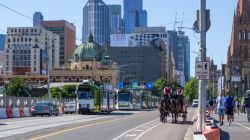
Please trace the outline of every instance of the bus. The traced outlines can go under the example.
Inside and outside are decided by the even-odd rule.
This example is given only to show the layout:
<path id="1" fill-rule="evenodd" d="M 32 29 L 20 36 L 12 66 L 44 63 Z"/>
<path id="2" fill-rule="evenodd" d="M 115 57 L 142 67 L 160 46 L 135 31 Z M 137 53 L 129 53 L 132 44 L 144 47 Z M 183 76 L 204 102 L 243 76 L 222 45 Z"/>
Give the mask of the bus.
<path id="1" fill-rule="evenodd" d="M 142 96 L 141 92 L 138 90 L 132 90 L 126 89 L 128 90 L 119 90 L 118 93 L 118 109 L 121 110 L 140 110 L 142 106 L 141 98 Z"/>
<path id="2" fill-rule="evenodd" d="M 107 90 L 98 85 L 92 84 L 87 80 L 84 80 L 83 83 L 79 84 L 76 89 L 76 93 L 77 109 L 79 114 L 90 113 L 99 113 L 104 112 L 109 113 L 114 110 L 114 92 L 111 90 Z"/>

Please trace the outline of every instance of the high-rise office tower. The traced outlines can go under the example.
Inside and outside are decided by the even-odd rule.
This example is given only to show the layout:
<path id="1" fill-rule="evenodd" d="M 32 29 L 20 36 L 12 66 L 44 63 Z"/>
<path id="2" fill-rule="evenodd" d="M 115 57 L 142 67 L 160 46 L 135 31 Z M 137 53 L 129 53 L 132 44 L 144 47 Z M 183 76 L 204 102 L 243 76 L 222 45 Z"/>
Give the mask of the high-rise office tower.
<path id="1" fill-rule="evenodd" d="M 109 18 L 110 22 L 109 20 L 110 26 L 110 34 L 114 34 L 123 33 L 123 25 L 121 15 L 121 5 L 108 5 L 109 9 Z"/>
<path id="2" fill-rule="evenodd" d="M 41 12 L 35 12 L 33 16 L 33 27 L 37 27 L 41 25 L 41 23 L 43 20 L 43 16 Z"/>
<path id="3" fill-rule="evenodd" d="M 64 20 L 56 20 L 54 21 L 43 21 L 41 25 L 41 26 L 50 31 L 54 33 L 59 35 L 60 37 L 60 53 L 59 51 L 60 59 L 60 67 L 66 66 L 65 65 L 65 64 L 68 60 L 72 58 L 72 55 L 75 49 L 76 43 L 75 39 L 76 35 L 76 29 L 74 25 L 73 24 L 68 22 Z"/>
<path id="4" fill-rule="evenodd" d="M 86 42 L 86 40 L 91 31 L 93 35 L 95 42 L 101 45 L 102 45 L 107 42 L 108 42 L 109 30 L 110 30 L 109 21 L 109 7 L 101 0 L 88 0 L 88 1 L 84 7 L 83 10 L 83 18 L 82 37 L 82 42 Z"/>
<path id="5" fill-rule="evenodd" d="M 190 42 L 188 36 L 185 35 L 185 32 L 178 30 L 180 31 L 175 31 L 175 30 L 173 31 L 167 31 L 167 38 L 168 36 L 167 44 L 173 53 L 175 64 L 175 70 L 178 71 L 180 72 L 178 73 L 184 73 L 181 75 L 185 77 L 178 77 L 180 78 L 185 80 L 186 81 L 180 80 L 180 84 L 185 86 L 185 82 L 189 80 L 190 78 Z"/>
<path id="6" fill-rule="evenodd" d="M 125 33 L 130 33 L 134 32 L 134 28 L 137 27 L 147 27 L 147 11 L 145 10 L 143 10 L 143 1 L 141 0 L 125 0 L 123 1 L 124 9 L 124 13 Z"/>
<path id="7" fill-rule="evenodd" d="M 5 44 L 5 39 L 6 35 L 4 34 L 0 34 L 0 50 L 4 50 Z"/>

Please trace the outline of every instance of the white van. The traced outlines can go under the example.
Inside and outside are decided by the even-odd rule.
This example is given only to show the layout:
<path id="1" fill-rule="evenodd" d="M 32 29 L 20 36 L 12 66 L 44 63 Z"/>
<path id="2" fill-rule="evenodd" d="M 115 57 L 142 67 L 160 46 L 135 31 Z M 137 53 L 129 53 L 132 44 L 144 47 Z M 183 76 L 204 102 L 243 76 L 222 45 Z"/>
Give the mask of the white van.
<path id="1" fill-rule="evenodd" d="M 192 103 L 192 107 L 198 107 L 198 99 L 193 99 Z"/>

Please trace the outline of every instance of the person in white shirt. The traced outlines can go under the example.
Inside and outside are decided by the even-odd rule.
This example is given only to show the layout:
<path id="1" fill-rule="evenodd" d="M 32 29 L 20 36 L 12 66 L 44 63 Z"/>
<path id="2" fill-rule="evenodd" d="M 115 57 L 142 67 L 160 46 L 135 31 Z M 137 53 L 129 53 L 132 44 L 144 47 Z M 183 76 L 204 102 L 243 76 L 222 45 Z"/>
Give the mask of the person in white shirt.
<path id="1" fill-rule="evenodd" d="M 223 125 L 224 116 L 225 112 L 226 102 L 226 98 L 224 96 L 224 92 L 223 91 L 219 94 L 221 95 L 217 97 L 216 101 L 217 109 L 219 116 L 220 125 Z"/>

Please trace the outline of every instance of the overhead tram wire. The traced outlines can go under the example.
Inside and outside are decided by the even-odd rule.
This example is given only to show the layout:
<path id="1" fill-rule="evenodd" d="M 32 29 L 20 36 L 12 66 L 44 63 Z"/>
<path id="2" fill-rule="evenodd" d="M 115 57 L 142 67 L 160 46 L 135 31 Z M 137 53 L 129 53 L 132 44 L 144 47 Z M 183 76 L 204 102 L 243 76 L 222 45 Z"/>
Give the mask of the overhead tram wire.
<path id="1" fill-rule="evenodd" d="M 38 20 L 32 18 L 20 12 L 9 7 L 5 5 L 0 3 L 0 7 L 1 6 L 15 13 L 28 19 L 32 21 L 35 21 L 33 20 L 38 21 Z M 75 40 L 81 41 L 83 40 L 76 37 L 75 38 L 74 36 Z M 72 36 L 66 33 L 68 35 L 72 37 Z M 6 33 L 7 33 L 7 32 L 6 31 Z"/>

